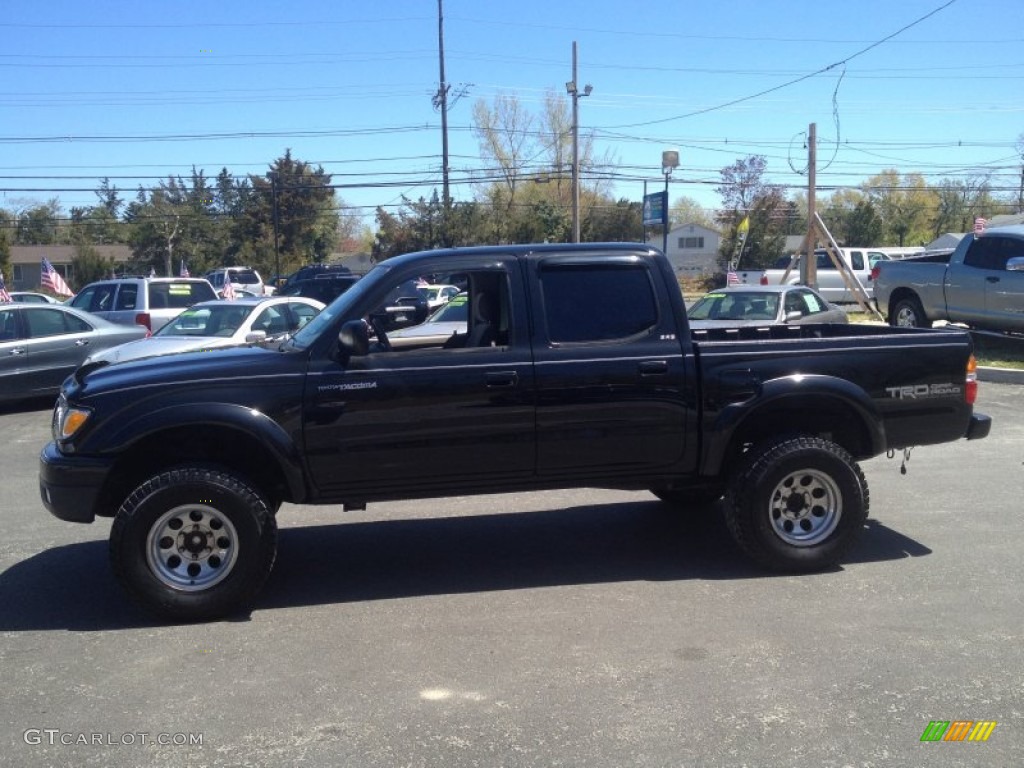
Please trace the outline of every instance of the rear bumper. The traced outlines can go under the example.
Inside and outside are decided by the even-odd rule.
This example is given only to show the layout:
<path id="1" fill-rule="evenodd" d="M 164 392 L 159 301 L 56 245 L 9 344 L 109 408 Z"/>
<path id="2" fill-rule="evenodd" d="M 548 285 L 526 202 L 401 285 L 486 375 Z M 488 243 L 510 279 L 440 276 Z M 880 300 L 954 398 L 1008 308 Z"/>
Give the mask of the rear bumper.
<path id="1" fill-rule="evenodd" d="M 50 442 L 44 447 L 40 456 L 39 475 L 40 496 L 43 504 L 49 512 L 59 519 L 70 522 L 91 523 L 95 518 L 95 506 L 102 487 L 109 473 L 112 463 L 109 459 L 61 455 L 54 442 Z"/>
<path id="2" fill-rule="evenodd" d="M 989 434 L 991 426 L 991 417 L 984 414 L 975 413 L 971 417 L 971 419 L 965 434 L 966 439 L 971 440 L 984 438 Z"/>

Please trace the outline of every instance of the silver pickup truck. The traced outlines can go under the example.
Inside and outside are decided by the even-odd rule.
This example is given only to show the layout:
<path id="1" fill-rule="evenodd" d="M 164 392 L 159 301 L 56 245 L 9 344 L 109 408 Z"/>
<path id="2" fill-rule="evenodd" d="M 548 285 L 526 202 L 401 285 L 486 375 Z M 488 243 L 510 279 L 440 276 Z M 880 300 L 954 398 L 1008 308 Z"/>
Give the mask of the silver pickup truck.
<path id="1" fill-rule="evenodd" d="M 825 249 L 817 249 L 815 253 L 817 268 L 817 290 L 828 301 L 834 303 L 853 303 L 857 300 L 848 287 Z M 859 282 L 868 296 L 872 295 L 872 268 L 880 261 L 889 260 L 889 256 L 882 252 L 865 248 L 840 248 L 839 252 L 842 259 Z M 760 278 L 760 284 L 771 285 L 781 284 L 789 260 L 781 260 L 774 269 L 766 270 Z M 800 280 L 800 255 L 793 260 L 786 282 L 790 284 L 798 284 Z M 754 282 L 750 277 L 740 282 Z"/>
<path id="2" fill-rule="evenodd" d="M 928 327 L 938 320 L 962 323 L 978 329 L 1008 332 L 1024 332 L 1024 225 L 988 229 L 979 236 L 967 235 L 952 253 L 895 261 L 880 262 L 875 268 L 874 297 L 879 309 L 893 326 Z"/>

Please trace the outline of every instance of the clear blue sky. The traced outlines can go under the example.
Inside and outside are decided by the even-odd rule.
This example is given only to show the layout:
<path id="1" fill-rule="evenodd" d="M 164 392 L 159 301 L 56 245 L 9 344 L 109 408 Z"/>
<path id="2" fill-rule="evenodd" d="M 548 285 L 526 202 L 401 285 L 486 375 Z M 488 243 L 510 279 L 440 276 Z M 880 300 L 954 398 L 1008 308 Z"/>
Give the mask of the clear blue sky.
<path id="1" fill-rule="evenodd" d="M 676 147 L 682 156 L 670 192 L 715 208 L 718 170 L 751 153 L 767 156 L 769 181 L 804 187 L 807 125 L 816 122 L 819 141 L 819 186 L 855 185 L 885 168 L 922 172 L 930 182 L 990 171 L 994 185 L 1015 189 L 1021 178 L 1016 142 L 1024 132 L 1024 3 L 1020 0 L 823 0 L 817 3 L 776 0 L 700 1 L 520 0 L 514 3 L 444 0 L 446 74 L 453 91 L 467 94 L 448 111 L 452 180 L 483 166 L 471 127 L 473 102 L 506 91 L 539 113 L 545 92 L 565 93 L 574 39 L 579 45 L 579 85 L 593 84 L 593 94 L 580 100 L 581 135 L 594 132 L 596 152 L 612 157 L 615 195 L 640 200 L 644 177 L 659 189 L 661 151 Z M 439 81 L 437 0 L 392 0 L 387 3 L 226 1 L 94 2 L 6 0 L 0 20 L 0 188 L 37 190 L 0 192 L 0 206 L 58 196 L 65 209 L 97 202 L 90 190 L 106 175 L 131 199 L 135 189 L 169 173 L 187 175 L 193 165 L 213 176 L 224 166 L 235 174 L 260 173 L 286 149 L 332 173 L 346 204 L 364 207 L 369 224 L 374 207 L 441 190 L 441 119 L 430 103 Z M 455 199 L 470 199 L 471 189 L 453 185 Z M 929 17 L 886 42 L 879 42 L 925 16 Z"/>

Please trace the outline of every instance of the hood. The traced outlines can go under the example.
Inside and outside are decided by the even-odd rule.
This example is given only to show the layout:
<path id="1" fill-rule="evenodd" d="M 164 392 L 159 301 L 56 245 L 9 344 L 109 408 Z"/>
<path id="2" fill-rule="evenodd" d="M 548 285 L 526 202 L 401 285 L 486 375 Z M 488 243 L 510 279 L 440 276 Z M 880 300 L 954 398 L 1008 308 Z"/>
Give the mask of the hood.
<path id="1" fill-rule="evenodd" d="M 205 385 L 218 386 L 240 382 L 250 383 L 256 378 L 304 371 L 306 355 L 296 351 L 284 353 L 256 346 L 221 349 L 214 354 L 198 351 L 129 360 L 116 364 L 94 363 L 83 365 L 65 384 L 72 396 L 86 398 L 130 390 L 155 394 L 171 391 L 186 386 L 191 390 Z"/>
<path id="2" fill-rule="evenodd" d="M 239 342 L 230 339 L 214 337 L 156 336 L 130 342 L 116 346 L 90 356 L 87 361 L 117 363 L 157 356 L 225 348 L 239 345 Z"/>
<path id="3" fill-rule="evenodd" d="M 455 333 L 466 333 L 467 325 L 466 321 L 453 321 L 449 322 L 425 323 L 388 333 L 388 338 L 407 338 L 430 337 L 443 335 L 449 336 Z"/>

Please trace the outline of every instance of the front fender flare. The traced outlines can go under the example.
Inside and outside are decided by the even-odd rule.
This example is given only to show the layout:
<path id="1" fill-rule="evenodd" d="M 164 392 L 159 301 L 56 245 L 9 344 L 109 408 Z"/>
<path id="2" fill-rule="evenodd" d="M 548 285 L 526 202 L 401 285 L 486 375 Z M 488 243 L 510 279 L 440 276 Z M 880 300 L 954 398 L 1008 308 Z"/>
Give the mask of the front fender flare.
<path id="1" fill-rule="evenodd" d="M 151 410 L 120 422 L 102 437 L 103 453 L 122 455 L 144 440 L 160 433 L 192 426 L 207 428 L 211 426 L 237 430 L 258 440 L 268 451 L 281 469 L 293 499 L 304 499 L 307 493 L 300 453 L 291 436 L 272 418 L 259 410 L 239 404 L 209 402 L 173 404 Z M 88 436 L 93 441 L 102 435 L 98 433 Z"/>

